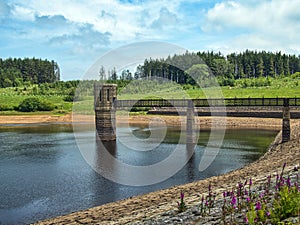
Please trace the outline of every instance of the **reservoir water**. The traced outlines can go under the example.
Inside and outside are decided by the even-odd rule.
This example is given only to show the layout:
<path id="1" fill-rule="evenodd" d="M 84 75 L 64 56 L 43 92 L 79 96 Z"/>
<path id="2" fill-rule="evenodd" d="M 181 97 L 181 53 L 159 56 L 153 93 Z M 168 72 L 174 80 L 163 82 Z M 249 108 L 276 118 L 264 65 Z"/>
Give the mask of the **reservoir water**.
<path id="1" fill-rule="evenodd" d="M 35 125 L 18 125 L 0 126 L 0 224 L 26 224 L 53 217 L 66 214 L 141 194 L 218 175 L 240 168 L 247 164 L 256 160 L 263 154 L 278 132 L 273 130 L 239 129 L 230 129 L 226 131 L 222 146 L 215 160 L 205 171 L 199 172 L 198 167 L 209 135 L 209 131 L 202 130 L 194 154 L 187 164 L 175 175 L 160 183 L 141 187 L 123 185 L 115 183 L 106 179 L 94 171 L 84 159 L 76 143 L 73 132 L 72 125 L 60 124 L 39 124 Z M 136 165 L 141 164 L 145 165 L 157 162 L 168 156 L 177 142 L 179 132 L 177 128 L 169 128 L 164 141 L 153 151 L 144 152 L 127 149 L 125 145 L 117 141 L 115 147 L 114 157 Z M 119 128 L 119 135 L 125 135 L 133 131 L 139 136 L 148 135 L 143 126 L 136 126 L 130 130 Z M 87 139 L 85 145 L 94 145 Z M 92 131 L 82 131 L 88 136 Z"/>

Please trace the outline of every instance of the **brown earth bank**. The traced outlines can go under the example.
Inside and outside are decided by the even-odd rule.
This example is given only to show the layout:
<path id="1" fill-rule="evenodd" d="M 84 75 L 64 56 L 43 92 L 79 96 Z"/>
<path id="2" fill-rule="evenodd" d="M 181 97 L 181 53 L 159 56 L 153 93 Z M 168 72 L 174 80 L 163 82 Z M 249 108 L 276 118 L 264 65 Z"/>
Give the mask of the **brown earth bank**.
<path id="1" fill-rule="evenodd" d="M 283 163 L 287 164 L 287 170 L 290 170 L 300 163 L 300 122 L 295 120 L 291 130 L 291 140 L 285 143 L 281 143 L 281 134 L 279 133 L 274 141 L 270 146 L 266 154 L 257 161 L 250 164 L 242 168 L 220 176 L 215 176 L 207 179 L 154 192 L 107 204 L 86 210 L 74 213 L 45 221 L 42 221 L 36 224 L 133 224 L 143 224 L 143 221 L 153 218 L 158 218 L 170 211 L 176 209 L 180 191 L 184 191 L 185 195 L 185 201 L 188 207 L 200 204 L 200 194 L 206 193 L 209 185 L 212 185 L 217 193 L 222 193 L 222 191 L 230 189 L 239 182 L 252 178 L 254 184 L 259 182 L 270 174 L 280 173 Z M 247 123 L 255 125 L 256 119 L 248 118 L 248 122 L 241 118 L 241 121 L 233 119 L 236 124 L 247 122 Z M 266 122 L 260 119 L 259 128 Z M 276 124 L 280 124 L 277 120 Z M 145 120 L 150 118 L 144 118 Z"/>
<path id="2" fill-rule="evenodd" d="M 197 123 L 201 127 L 211 127 L 213 123 L 217 126 L 220 125 L 229 127 L 254 128 L 262 128 L 281 129 L 282 119 L 264 118 L 240 117 L 197 117 Z M 64 115 L 0 115 L 0 125 L 19 124 L 25 124 L 48 123 L 73 123 L 71 122 L 80 123 L 94 123 L 94 115 L 72 115 L 71 113 Z M 117 124 L 122 124 L 127 123 L 132 124 L 149 124 L 149 122 L 161 124 L 165 124 L 169 126 L 179 126 L 185 124 L 186 117 L 182 116 L 158 115 L 134 115 L 130 117 L 119 115 L 117 117 Z M 292 120 L 291 119 L 292 123 L 297 120 Z"/>

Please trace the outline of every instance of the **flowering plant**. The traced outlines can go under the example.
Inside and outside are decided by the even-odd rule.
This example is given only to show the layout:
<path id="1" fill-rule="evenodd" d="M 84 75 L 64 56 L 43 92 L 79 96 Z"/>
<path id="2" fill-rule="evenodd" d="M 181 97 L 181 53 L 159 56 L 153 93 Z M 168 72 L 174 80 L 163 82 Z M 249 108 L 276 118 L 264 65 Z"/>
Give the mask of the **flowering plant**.
<path id="1" fill-rule="evenodd" d="M 186 205 L 184 201 L 184 193 L 182 190 L 180 193 L 180 202 L 177 202 L 178 206 L 178 211 L 181 212 L 185 211 L 186 209 Z"/>

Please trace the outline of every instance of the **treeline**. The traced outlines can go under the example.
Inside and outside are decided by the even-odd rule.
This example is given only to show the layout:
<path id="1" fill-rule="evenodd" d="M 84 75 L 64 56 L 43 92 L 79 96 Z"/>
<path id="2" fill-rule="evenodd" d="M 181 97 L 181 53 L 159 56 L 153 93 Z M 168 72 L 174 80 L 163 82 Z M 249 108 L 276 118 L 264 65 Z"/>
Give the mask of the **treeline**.
<path id="1" fill-rule="evenodd" d="M 35 84 L 48 83 L 52 83 L 60 80 L 60 70 L 58 65 L 54 60 L 50 61 L 46 59 L 45 60 L 33 58 L 23 58 L 25 59 L 17 58 L 0 59 L 0 87 L 17 87 L 21 86 L 25 83 Z"/>
<path id="2" fill-rule="evenodd" d="M 151 79 L 155 77 L 159 77 L 174 81 L 180 84 L 195 84 L 195 75 L 192 79 L 189 75 L 194 75 L 198 72 L 198 76 L 203 76 L 200 80 L 205 81 L 205 76 L 209 78 L 213 75 L 216 77 L 220 85 L 234 85 L 235 81 L 244 78 L 275 78 L 279 76 L 288 76 L 300 71 L 300 56 L 283 54 L 280 52 L 275 53 L 263 51 L 260 52 L 247 50 L 245 52 L 239 53 L 233 53 L 226 56 L 222 55 L 220 52 L 216 53 L 212 51 L 210 52 L 187 53 L 180 55 L 169 56 L 165 59 L 146 59 L 143 64 L 138 66 L 134 74 L 133 74 L 128 70 L 124 70 L 119 78 L 121 80 L 142 79 Z M 211 72 L 205 71 L 205 63 Z M 117 79 L 115 76 L 109 78 L 113 80 Z"/>
<path id="3" fill-rule="evenodd" d="M 246 78 L 270 77 L 283 76 L 287 76 L 295 73 L 300 71 L 300 60 L 299 56 L 283 54 L 280 52 L 275 53 L 263 51 L 259 52 L 246 50 L 245 52 L 237 54 L 238 53 L 232 53 L 226 56 L 224 56 L 220 53 L 207 52 L 197 53 L 213 71 L 215 76 L 220 76 L 225 75 L 229 76 L 232 75 L 235 79 Z"/>

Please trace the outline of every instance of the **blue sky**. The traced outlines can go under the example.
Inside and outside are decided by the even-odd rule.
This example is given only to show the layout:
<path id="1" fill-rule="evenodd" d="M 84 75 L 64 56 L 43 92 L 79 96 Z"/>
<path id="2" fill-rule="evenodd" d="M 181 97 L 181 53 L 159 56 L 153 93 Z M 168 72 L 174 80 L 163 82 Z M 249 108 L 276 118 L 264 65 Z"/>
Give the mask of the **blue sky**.
<path id="1" fill-rule="evenodd" d="M 61 69 L 62 80 L 80 79 L 93 63 L 107 52 L 122 46 L 137 42 L 150 41 L 157 41 L 166 42 L 180 46 L 191 51 L 205 51 L 209 50 L 220 51 L 225 54 L 232 52 L 238 52 L 247 49 L 257 50 L 278 51 L 300 55 L 300 0 L 245 0 L 241 1 L 233 0 L 147 0 L 22 0 L 0 0 L 0 58 L 17 57 L 28 57 L 45 58 L 57 61 Z"/>

